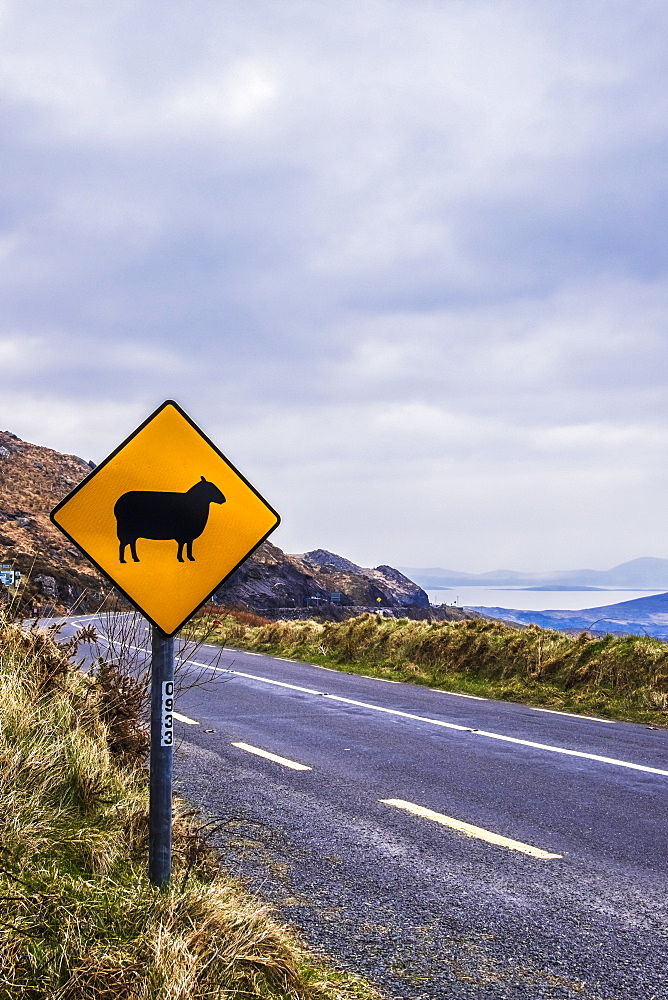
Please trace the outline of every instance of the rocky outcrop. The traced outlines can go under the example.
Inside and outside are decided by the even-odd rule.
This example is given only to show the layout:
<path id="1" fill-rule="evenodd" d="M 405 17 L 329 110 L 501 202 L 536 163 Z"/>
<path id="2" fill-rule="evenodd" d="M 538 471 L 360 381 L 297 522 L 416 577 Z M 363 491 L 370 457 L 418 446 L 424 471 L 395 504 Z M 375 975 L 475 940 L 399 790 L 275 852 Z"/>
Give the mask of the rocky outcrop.
<path id="1" fill-rule="evenodd" d="M 319 614 L 344 609 L 385 609 L 406 610 L 430 607 L 427 596 L 420 588 L 398 571 L 386 566 L 373 569 L 365 569 L 340 556 L 321 550 L 298 555 L 288 554 L 266 541 L 251 557 L 214 595 L 214 602 L 242 605 L 264 614 L 301 609 Z"/>
<path id="2" fill-rule="evenodd" d="M 296 554 L 292 557 L 317 570 L 321 569 L 334 570 L 345 572 L 360 573 L 360 567 L 347 559 L 323 549 L 317 549 L 301 554 Z"/>
<path id="3" fill-rule="evenodd" d="M 386 565 L 370 568 L 361 567 L 342 557 L 321 549 L 290 557 L 305 567 L 324 590 L 341 595 L 341 602 L 348 605 L 369 606 L 378 605 L 391 608 L 429 607 L 428 597 L 424 590 L 399 571 Z"/>
<path id="4" fill-rule="evenodd" d="M 260 613 L 281 608 L 306 607 L 309 599 L 323 600 L 328 596 L 309 573 L 305 572 L 303 567 L 277 547 L 269 542 L 264 542 L 256 551 L 228 580 L 216 593 L 213 599 L 215 603 L 244 605 Z"/>

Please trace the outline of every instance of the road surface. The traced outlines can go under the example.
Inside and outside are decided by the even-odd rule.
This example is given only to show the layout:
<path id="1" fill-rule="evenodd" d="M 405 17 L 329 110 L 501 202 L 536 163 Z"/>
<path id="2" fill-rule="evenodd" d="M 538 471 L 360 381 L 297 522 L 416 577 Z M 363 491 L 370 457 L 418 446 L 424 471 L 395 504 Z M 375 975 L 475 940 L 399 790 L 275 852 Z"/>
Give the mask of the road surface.
<path id="1" fill-rule="evenodd" d="M 180 693 L 175 764 L 179 792 L 202 808 L 226 867 L 278 906 L 284 919 L 298 927 L 311 946 L 329 953 L 340 964 L 365 974 L 393 998 L 523 1000 L 564 997 L 597 1000 L 666 1000 L 668 996 L 668 835 L 668 733 L 664 730 L 575 716 L 352 675 L 294 661 L 212 646 L 184 652 L 183 678 L 197 684 Z M 150 633 L 141 625 L 132 642 L 140 658 L 150 646 Z"/>

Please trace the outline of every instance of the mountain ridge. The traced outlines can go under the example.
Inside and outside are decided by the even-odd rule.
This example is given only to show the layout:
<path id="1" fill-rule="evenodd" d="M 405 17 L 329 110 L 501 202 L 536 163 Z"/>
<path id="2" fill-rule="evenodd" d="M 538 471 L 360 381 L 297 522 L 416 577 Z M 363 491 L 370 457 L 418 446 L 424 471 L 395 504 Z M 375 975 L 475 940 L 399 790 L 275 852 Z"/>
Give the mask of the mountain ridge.
<path id="1" fill-rule="evenodd" d="M 443 569 L 439 567 L 423 568 L 399 567 L 400 570 L 425 589 L 446 589 L 452 586 L 484 586 L 491 587 L 495 585 L 524 586 L 593 586 L 623 589 L 668 589 L 668 559 L 647 556 L 638 558 L 621 563 L 608 570 L 581 569 L 535 573 L 523 573 L 518 571 L 501 569 L 479 574 L 473 574 Z"/>
<path id="2" fill-rule="evenodd" d="M 529 611 L 492 607 L 479 607 L 471 606 L 470 610 L 513 623 L 526 625 L 533 624 L 546 629 L 625 632 L 640 635 L 645 634 L 664 639 L 668 637 L 668 593 L 662 593 L 611 604 L 576 610 L 557 610 Z"/>

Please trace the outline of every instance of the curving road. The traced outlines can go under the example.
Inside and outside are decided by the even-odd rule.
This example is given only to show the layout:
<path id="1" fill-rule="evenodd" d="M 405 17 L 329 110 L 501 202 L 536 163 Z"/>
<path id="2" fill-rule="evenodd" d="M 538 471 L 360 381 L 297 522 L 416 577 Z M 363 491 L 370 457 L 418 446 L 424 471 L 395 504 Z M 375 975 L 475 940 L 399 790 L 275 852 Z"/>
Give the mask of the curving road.
<path id="1" fill-rule="evenodd" d="M 180 792 L 202 808 L 227 867 L 280 907 L 283 917 L 301 929 L 310 944 L 377 982 L 390 998 L 418 998 L 652 1000 L 668 999 L 668 832 L 668 738 L 665 730 L 575 716 L 345 674 L 317 666 L 209 645 L 185 654 L 182 676 L 195 685 L 181 692 L 178 704 L 176 767 Z M 141 658 L 149 645 L 149 631 L 140 625 L 132 644 Z"/>

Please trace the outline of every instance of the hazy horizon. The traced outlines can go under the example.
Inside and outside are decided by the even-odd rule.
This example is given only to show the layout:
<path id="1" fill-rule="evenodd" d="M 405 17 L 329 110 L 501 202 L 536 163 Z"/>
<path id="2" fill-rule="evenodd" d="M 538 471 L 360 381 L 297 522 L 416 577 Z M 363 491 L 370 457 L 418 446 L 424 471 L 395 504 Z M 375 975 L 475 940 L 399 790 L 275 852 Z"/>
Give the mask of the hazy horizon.
<path id="1" fill-rule="evenodd" d="M 611 570 L 632 562 L 650 559 L 660 559 L 664 557 L 646 556 L 639 556 L 613 565 L 596 567 L 585 565 L 529 570 L 523 567 L 498 566 L 488 569 L 475 572 L 471 575 L 482 575 L 495 572 L 507 572 L 531 575 L 547 575 L 591 570 L 597 572 Z M 404 566 L 403 568 L 428 572 L 432 570 L 440 570 L 455 573 L 459 572 L 466 573 L 471 572 L 458 567 L 432 566 Z"/>
<path id="2" fill-rule="evenodd" d="M 481 607 L 533 611 L 570 610 L 591 610 L 644 597 L 648 597 L 667 592 L 655 589 L 642 590 L 624 589 L 609 589 L 598 591 L 537 592 L 520 589 L 486 587 L 482 586 L 452 587 L 448 590 L 427 588 L 426 592 L 431 604 L 443 604 L 477 608 Z"/>

